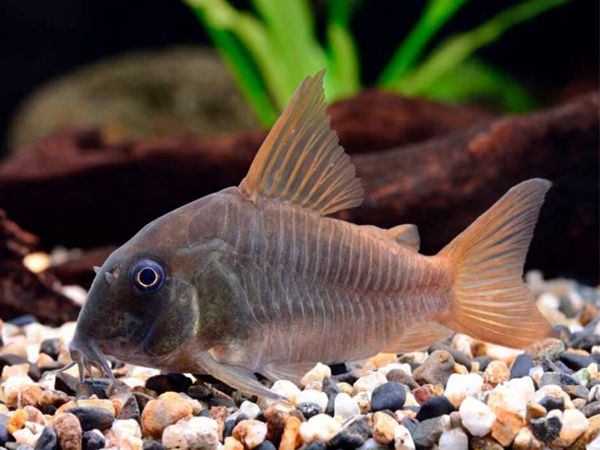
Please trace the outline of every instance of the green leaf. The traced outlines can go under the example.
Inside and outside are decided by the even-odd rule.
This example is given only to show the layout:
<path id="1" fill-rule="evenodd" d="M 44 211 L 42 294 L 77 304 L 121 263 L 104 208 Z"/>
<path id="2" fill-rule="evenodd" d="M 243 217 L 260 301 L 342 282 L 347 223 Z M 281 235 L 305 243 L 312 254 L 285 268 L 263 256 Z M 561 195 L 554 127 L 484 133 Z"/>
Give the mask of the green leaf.
<path id="1" fill-rule="evenodd" d="M 426 46 L 439 30 L 460 8 L 467 0 L 429 0 L 427 6 L 416 24 L 398 48 L 389 62 L 382 72 L 378 80 L 378 84 L 385 87 L 394 87 L 404 74 L 411 68 Z"/>
<path id="2" fill-rule="evenodd" d="M 421 65 L 400 79 L 392 86 L 388 86 L 399 92 L 410 95 L 417 95 L 427 90 L 436 80 L 456 67 L 468 58 L 477 50 L 496 41 L 508 29 L 520 23 L 530 20 L 546 11 L 567 3 L 570 0 L 527 0 L 505 10 L 471 31 L 456 35 L 445 40 L 436 47 Z"/>
<path id="3" fill-rule="evenodd" d="M 465 61 L 440 77 L 421 93 L 425 96 L 435 100 L 456 103 L 474 102 L 485 103 L 503 111 L 513 113 L 522 113 L 530 111 L 535 107 L 535 103 L 526 90 L 519 83 L 506 73 L 482 61 L 472 58 Z"/>
<path id="4" fill-rule="evenodd" d="M 350 20 L 356 3 L 349 0 L 328 0 L 328 20 L 326 26 L 326 31 L 328 47 L 328 69 L 326 81 L 326 92 L 328 101 L 350 96 L 359 91 L 360 87 L 359 59 L 357 47 L 350 29 Z"/>

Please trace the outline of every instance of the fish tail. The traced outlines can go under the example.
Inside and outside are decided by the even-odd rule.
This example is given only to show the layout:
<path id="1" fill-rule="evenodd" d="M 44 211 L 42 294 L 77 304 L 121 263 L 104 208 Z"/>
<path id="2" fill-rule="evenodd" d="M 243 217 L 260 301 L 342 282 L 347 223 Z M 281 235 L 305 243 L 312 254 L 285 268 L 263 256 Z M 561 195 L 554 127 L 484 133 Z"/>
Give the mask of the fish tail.
<path id="1" fill-rule="evenodd" d="M 453 281 L 450 308 L 439 322 L 457 331 L 487 342 L 515 348 L 523 348 L 532 341 L 552 335 L 552 328 L 537 308 L 533 295 L 522 280 L 522 272 L 527 252 L 545 195 L 552 184 L 546 179 L 530 179 L 515 186 L 440 252 L 437 257 L 448 266 Z"/>

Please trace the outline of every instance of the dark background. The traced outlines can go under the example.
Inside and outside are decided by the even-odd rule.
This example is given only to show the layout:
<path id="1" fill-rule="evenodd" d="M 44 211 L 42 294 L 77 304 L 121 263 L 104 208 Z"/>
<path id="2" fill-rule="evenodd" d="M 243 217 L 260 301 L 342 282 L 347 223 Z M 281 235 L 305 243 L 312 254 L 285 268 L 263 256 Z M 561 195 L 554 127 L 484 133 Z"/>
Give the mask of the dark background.
<path id="1" fill-rule="evenodd" d="M 0 151 L 5 150 L 6 128 L 15 109 L 24 98 L 43 82 L 85 64 L 132 49 L 157 48 L 172 44 L 209 43 L 200 25 L 187 7 L 177 0 L 55 0 L 51 1 L 13 0 L 0 0 L 0 135 Z M 598 64 L 598 0 L 574 0 L 569 4 L 544 14 L 532 22 L 522 24 L 509 31 L 495 44 L 481 51 L 479 55 L 510 73 L 529 87 L 543 103 L 551 103 L 570 93 L 574 93 L 597 84 Z M 382 1 L 362 1 L 354 17 L 353 28 L 360 47 L 364 81 L 371 84 L 403 37 L 419 15 L 423 0 Z M 441 37 L 457 31 L 470 29 L 514 2 L 503 0 L 471 0 L 441 33 Z M 236 1 L 236 5 L 244 7 L 248 2 Z M 321 11 L 323 5 L 317 1 L 315 6 Z"/>

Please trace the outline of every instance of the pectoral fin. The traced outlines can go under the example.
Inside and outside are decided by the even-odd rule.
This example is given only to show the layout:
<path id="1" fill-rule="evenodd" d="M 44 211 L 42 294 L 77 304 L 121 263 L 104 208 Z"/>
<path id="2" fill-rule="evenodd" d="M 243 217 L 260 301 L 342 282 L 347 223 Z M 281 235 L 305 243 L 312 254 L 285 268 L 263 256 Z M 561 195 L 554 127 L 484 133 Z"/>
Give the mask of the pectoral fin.
<path id="1" fill-rule="evenodd" d="M 203 352 L 195 358 L 198 364 L 210 375 L 234 388 L 239 390 L 247 394 L 279 400 L 285 400 L 285 398 L 273 392 L 257 380 L 253 372 L 245 368 L 223 364 L 217 361 L 207 352 Z"/>
<path id="2" fill-rule="evenodd" d="M 297 362 L 299 363 L 279 364 L 270 364 L 260 369 L 259 372 L 266 377 L 272 380 L 279 380 L 281 379 L 291 381 L 299 385 L 301 384 L 300 381 L 305 374 L 315 366 L 316 362 Z"/>

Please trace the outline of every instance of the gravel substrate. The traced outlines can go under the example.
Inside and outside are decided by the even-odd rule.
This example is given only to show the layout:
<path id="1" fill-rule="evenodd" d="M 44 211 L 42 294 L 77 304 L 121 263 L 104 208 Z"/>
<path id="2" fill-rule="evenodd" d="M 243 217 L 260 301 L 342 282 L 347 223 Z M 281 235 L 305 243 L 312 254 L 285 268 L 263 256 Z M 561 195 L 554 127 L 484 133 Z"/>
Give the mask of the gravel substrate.
<path id="1" fill-rule="evenodd" d="M 165 449 L 222 449 L 293 450 L 394 448 L 398 450 L 438 448 L 442 450 L 481 449 L 542 449 L 547 448 L 600 449 L 600 328 L 598 317 L 600 291 L 568 280 L 544 281 L 538 273 L 530 273 L 527 278 L 544 314 L 554 323 L 560 337 L 537 341 L 522 351 L 486 344 L 460 334 L 430 347 L 427 351 L 399 355 L 381 354 L 360 364 L 331 366 L 319 364 L 304 376 L 301 388 L 286 380 L 275 381 L 271 389 L 290 398 L 290 404 L 246 397 L 210 377 L 160 373 L 154 370 L 113 362 L 113 370 L 121 385 L 117 390 L 102 377 L 79 385 L 75 368 L 57 376 L 42 376 L 44 372 L 60 367 L 69 361 L 66 349 L 74 330 L 74 322 L 55 329 L 41 325 L 28 316 L 2 324 L 0 407 L 0 449 Z"/>

